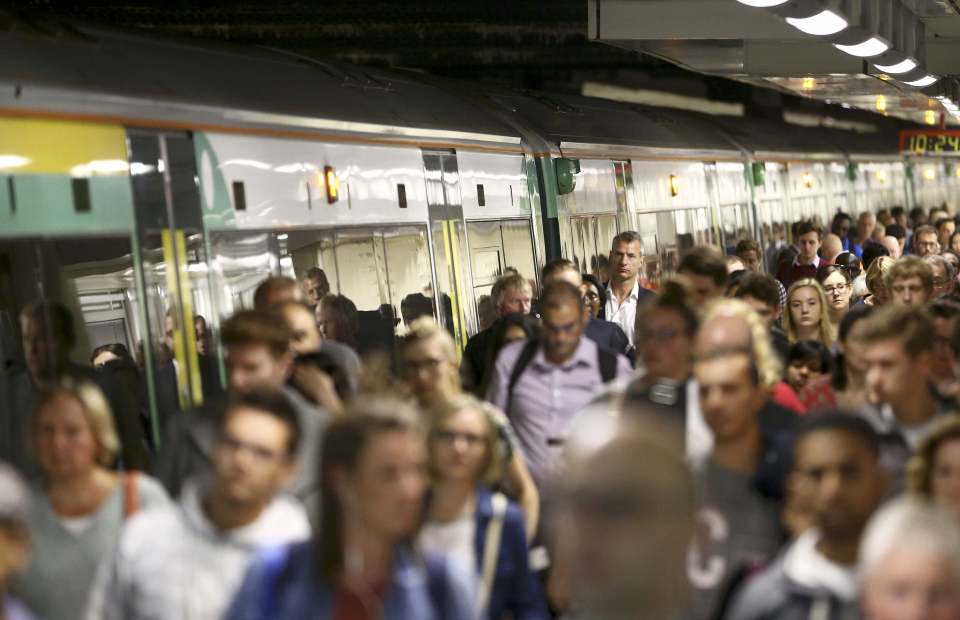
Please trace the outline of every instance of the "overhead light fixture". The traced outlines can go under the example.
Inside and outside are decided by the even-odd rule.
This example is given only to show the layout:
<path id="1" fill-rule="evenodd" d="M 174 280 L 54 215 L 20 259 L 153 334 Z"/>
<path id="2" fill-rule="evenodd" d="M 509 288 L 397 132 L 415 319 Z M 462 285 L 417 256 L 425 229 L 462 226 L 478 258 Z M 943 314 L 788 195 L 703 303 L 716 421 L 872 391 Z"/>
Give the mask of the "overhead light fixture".
<path id="1" fill-rule="evenodd" d="M 856 45 L 845 45 L 835 44 L 836 48 L 846 53 L 854 56 L 866 58 L 880 55 L 887 51 L 890 46 L 884 41 L 877 37 L 872 37 Z"/>
<path id="2" fill-rule="evenodd" d="M 762 8 L 769 8 L 785 4 L 790 0 L 736 0 L 740 3 L 751 7 Z"/>
<path id="3" fill-rule="evenodd" d="M 892 65 L 886 65 L 874 64 L 875 68 L 885 73 L 896 75 L 910 72 L 917 68 L 918 64 L 913 58 L 908 58 Z"/>
<path id="4" fill-rule="evenodd" d="M 817 14 L 806 18 L 797 18 L 787 17 L 786 22 L 804 33 L 817 36 L 828 36 L 836 34 L 847 28 L 849 24 L 846 19 L 834 12 L 829 10 L 825 10 Z"/>
<path id="5" fill-rule="evenodd" d="M 927 75 L 919 79 L 911 81 L 906 81 L 903 83 L 916 87 L 924 87 L 929 86 L 937 82 L 939 78 L 936 76 L 928 74 Z"/>

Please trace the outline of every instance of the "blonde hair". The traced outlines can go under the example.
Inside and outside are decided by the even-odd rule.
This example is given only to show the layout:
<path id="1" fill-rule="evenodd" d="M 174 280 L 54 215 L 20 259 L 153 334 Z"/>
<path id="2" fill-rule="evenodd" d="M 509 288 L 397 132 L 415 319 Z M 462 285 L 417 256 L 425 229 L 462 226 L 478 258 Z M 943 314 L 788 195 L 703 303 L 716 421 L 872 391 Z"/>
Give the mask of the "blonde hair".
<path id="1" fill-rule="evenodd" d="M 931 428 L 924 436 L 916 451 L 907 466 L 907 483 L 910 491 L 927 499 L 932 499 L 932 477 L 936 464 L 937 453 L 944 444 L 951 441 L 960 440 L 960 414 L 954 412 L 937 420 Z"/>
<path id="2" fill-rule="evenodd" d="M 57 397 L 66 395 L 78 401 L 88 422 L 97 445 L 96 462 L 104 467 L 112 465 L 120 449 L 120 442 L 116 429 L 111 408 L 101 389 L 90 381 L 66 376 L 59 379 L 49 388 L 42 393 L 34 409 L 30 429 L 35 439 L 38 432 L 39 411 Z"/>
<path id="3" fill-rule="evenodd" d="M 829 319 L 828 303 L 823 289 L 819 282 L 811 278 L 804 278 L 793 283 L 787 293 L 787 307 L 784 313 L 784 327 L 790 342 L 796 342 L 798 338 L 797 326 L 794 322 L 790 308 L 791 298 L 796 291 L 803 288 L 813 288 L 817 295 L 821 309 L 818 329 L 820 342 L 830 350 L 836 338 L 834 329 Z"/>
<path id="4" fill-rule="evenodd" d="M 402 352 L 409 347 L 425 341 L 436 340 L 440 343 L 443 353 L 449 361 L 457 363 L 457 348 L 455 342 L 448 332 L 444 329 L 431 317 L 421 317 L 410 323 L 409 330 L 400 340 L 398 344 L 398 352 Z"/>
<path id="5" fill-rule="evenodd" d="M 709 305 L 701 322 L 701 326 L 718 317 L 724 316 L 741 318 L 747 325 L 751 336 L 749 345 L 758 374 L 759 383 L 765 390 L 770 390 L 781 380 L 782 372 L 781 363 L 772 345 L 769 330 L 763 321 L 750 305 L 740 299 L 730 298 L 720 298 Z"/>
<path id="6" fill-rule="evenodd" d="M 888 256 L 876 257 L 867 269 L 865 277 L 865 282 L 868 289 L 872 294 L 876 294 L 877 285 L 883 286 L 885 275 L 890 268 L 895 264 L 896 260 Z"/>
<path id="7" fill-rule="evenodd" d="M 448 396 L 437 403 L 429 410 L 429 430 L 432 441 L 434 433 L 440 429 L 444 422 L 458 413 L 465 410 L 473 411 L 482 416 L 486 430 L 484 441 L 486 455 L 478 479 L 485 484 L 492 485 L 500 481 L 506 468 L 505 457 L 499 446 L 500 436 L 499 427 L 501 423 L 508 423 L 496 407 L 486 402 L 481 401 L 471 395 L 462 393 Z M 435 480 L 440 477 L 434 458 L 434 453 L 431 442 L 429 453 L 429 466 L 431 477 Z"/>

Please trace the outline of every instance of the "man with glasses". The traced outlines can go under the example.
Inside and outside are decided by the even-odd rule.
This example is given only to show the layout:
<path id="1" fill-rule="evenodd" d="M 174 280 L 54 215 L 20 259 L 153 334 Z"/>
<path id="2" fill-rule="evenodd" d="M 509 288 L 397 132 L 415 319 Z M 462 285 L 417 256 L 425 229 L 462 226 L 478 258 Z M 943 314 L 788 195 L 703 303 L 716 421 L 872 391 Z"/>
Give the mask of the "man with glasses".
<path id="1" fill-rule="evenodd" d="M 923 260 L 931 267 L 933 274 L 933 280 L 932 299 L 953 295 L 956 291 L 955 282 L 956 270 L 952 264 L 945 259 L 943 255 L 935 254 L 926 256 Z"/>
<path id="2" fill-rule="evenodd" d="M 940 249 L 940 244 L 937 229 L 929 225 L 923 225 L 916 228 L 912 237 L 912 250 L 915 255 L 921 258 L 933 254 L 937 254 Z"/>
<path id="3" fill-rule="evenodd" d="M 116 552 L 102 564 L 90 597 L 87 617 L 91 620 L 171 620 L 183 618 L 214 619 L 223 617 L 258 547 L 283 545 L 307 539 L 311 531 L 304 507 L 293 497 L 278 495 L 295 473 L 296 454 L 300 438 L 300 425 L 297 413 L 281 391 L 257 389 L 233 397 L 222 415 L 214 453 L 213 479 L 207 482 L 194 478 L 183 491 L 179 504 L 146 511 L 129 520 L 122 531 Z"/>

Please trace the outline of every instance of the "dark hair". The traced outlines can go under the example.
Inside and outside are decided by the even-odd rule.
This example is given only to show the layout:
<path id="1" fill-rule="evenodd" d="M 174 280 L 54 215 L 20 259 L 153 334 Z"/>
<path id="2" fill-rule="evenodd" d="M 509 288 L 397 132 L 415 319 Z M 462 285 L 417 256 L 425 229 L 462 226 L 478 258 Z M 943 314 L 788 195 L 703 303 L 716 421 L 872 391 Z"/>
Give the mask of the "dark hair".
<path id="1" fill-rule="evenodd" d="M 297 282 L 291 278 L 283 276 L 272 276 L 267 278 L 258 285 L 254 293 L 254 308 L 258 310 L 268 310 L 270 298 L 273 293 L 292 289 L 296 290 L 299 286 Z"/>
<path id="2" fill-rule="evenodd" d="M 348 369 L 341 363 L 341 359 L 322 348 L 320 350 L 308 352 L 297 356 L 293 362 L 298 366 L 314 366 L 329 376 L 333 382 L 335 391 L 341 400 L 347 400 L 353 396 L 353 387 Z"/>
<path id="3" fill-rule="evenodd" d="M 696 312 L 688 303 L 688 288 L 681 279 L 668 279 L 662 283 L 659 294 L 639 306 L 635 318 L 634 330 L 637 331 L 639 324 L 645 321 L 646 317 L 655 312 L 660 310 L 677 313 L 683 320 L 687 336 L 694 338 L 699 327 L 699 318 Z"/>
<path id="4" fill-rule="evenodd" d="M 960 316 L 960 303 L 948 298 L 937 298 L 928 305 L 928 310 L 933 318 L 952 319 Z"/>
<path id="5" fill-rule="evenodd" d="M 885 227 L 885 235 L 894 237 L 898 240 L 905 239 L 906 237 L 906 232 L 905 228 L 896 223 L 892 223 Z"/>
<path id="6" fill-rule="evenodd" d="M 725 293 L 726 297 L 733 297 L 739 290 L 739 286 L 744 278 L 752 272 L 745 269 L 739 269 L 728 274 L 727 279 Z"/>
<path id="7" fill-rule="evenodd" d="M 494 374 L 490 369 L 493 369 L 500 352 L 507 343 L 506 334 L 511 328 L 518 327 L 524 331 L 526 340 L 538 340 L 540 335 L 540 321 L 534 314 L 525 314 L 511 313 L 496 320 L 491 327 L 490 346 L 486 361 L 486 367 L 483 372 L 483 381 L 477 393 L 481 395 L 486 394 L 486 389 Z"/>
<path id="8" fill-rule="evenodd" d="M 565 271 L 573 271 L 579 274 L 580 270 L 574 262 L 565 258 L 560 258 L 547 262 L 541 270 L 541 282 L 545 282 L 555 274 Z"/>
<path id="9" fill-rule="evenodd" d="M 882 244 L 872 239 L 868 239 L 863 243 L 861 256 L 864 269 L 869 269 L 872 262 L 877 258 L 881 256 L 890 256 L 889 250 Z"/>
<path id="10" fill-rule="evenodd" d="M 71 311 L 62 303 L 50 300 L 41 300 L 32 303 L 23 308 L 20 314 L 21 319 L 25 318 L 39 322 L 44 328 L 56 335 L 63 350 L 68 351 L 72 350 L 76 343 L 76 332 Z"/>
<path id="11" fill-rule="evenodd" d="M 604 307 L 607 300 L 607 291 L 600 281 L 595 275 L 587 273 L 582 273 L 581 276 L 584 284 L 589 284 L 595 287 L 599 293 L 601 306 L 601 315 L 604 311 Z"/>
<path id="12" fill-rule="evenodd" d="M 812 340 L 803 340 L 792 344 L 789 350 L 787 362 L 789 364 L 795 361 L 801 361 L 805 362 L 817 359 L 820 363 L 820 373 L 828 373 L 832 371 L 833 359 L 829 350 L 821 342 Z"/>
<path id="13" fill-rule="evenodd" d="M 578 307 L 583 307 L 583 300 L 579 288 L 566 281 L 557 280 L 546 284 L 543 288 L 541 299 L 542 310 L 545 311 L 549 307 L 558 307 L 572 301 Z"/>
<path id="14" fill-rule="evenodd" d="M 847 251 L 845 252 L 841 252 L 834 260 L 834 264 L 847 272 L 848 276 L 851 281 L 857 278 L 863 270 L 862 263 L 860 259 L 852 252 Z"/>
<path id="15" fill-rule="evenodd" d="M 895 217 L 895 218 L 906 214 L 905 207 L 898 205 L 894 206 L 890 209 L 891 216 Z"/>
<path id="16" fill-rule="evenodd" d="M 267 346 L 274 357 L 278 358 L 289 352 L 291 333 L 289 328 L 282 318 L 271 312 L 256 310 L 241 310 L 225 321 L 221 328 L 221 340 L 224 347 L 260 345 Z"/>
<path id="17" fill-rule="evenodd" d="M 224 413 L 221 417 L 221 434 L 225 428 L 227 421 L 234 410 L 242 408 L 254 409 L 268 414 L 284 423 L 288 430 L 287 455 L 292 458 L 296 455 L 301 439 L 302 429 L 299 417 L 295 409 L 283 392 L 277 389 L 262 388 L 258 387 L 243 393 L 236 393 L 230 396 L 224 407 Z"/>
<path id="18" fill-rule="evenodd" d="M 634 243 L 632 242 L 642 243 L 641 235 L 637 231 L 628 230 L 620 233 L 615 236 L 612 241 L 611 248 L 616 246 L 619 243 Z"/>
<path id="19" fill-rule="evenodd" d="M 760 259 L 762 256 L 760 246 L 758 242 L 752 239 L 743 239 L 736 244 L 735 251 L 735 255 L 740 256 L 744 253 L 751 251 L 755 251 Z"/>
<path id="20" fill-rule="evenodd" d="M 881 447 L 880 440 L 874 428 L 864 419 L 855 413 L 834 409 L 829 409 L 815 415 L 806 416 L 802 418 L 797 428 L 794 443 L 794 453 L 803 440 L 810 435 L 817 432 L 839 432 L 846 433 L 856 438 L 875 456 L 879 456 Z"/>
<path id="21" fill-rule="evenodd" d="M 331 320 L 335 326 L 335 334 L 327 337 L 355 349 L 357 348 L 357 334 L 359 330 L 359 315 L 355 304 L 348 298 L 342 295 L 330 294 L 321 299 L 319 303 L 324 314 L 324 320 Z M 329 312 L 333 315 L 329 319 L 325 316 Z"/>
<path id="22" fill-rule="evenodd" d="M 818 235 L 818 239 L 822 237 L 822 232 L 820 227 L 810 220 L 803 220 L 798 222 L 794 233 L 795 239 L 809 233 L 814 232 Z"/>
<path id="23" fill-rule="evenodd" d="M 324 581 L 331 582 L 344 567 L 344 510 L 337 485 L 337 474 L 346 471 L 354 471 L 368 446 L 376 437 L 389 433 L 403 433 L 422 436 L 416 411 L 402 401 L 386 398 L 357 400 L 349 406 L 347 412 L 333 421 L 324 433 L 320 466 L 321 496 L 321 513 L 318 531 L 324 533 L 314 538 L 316 565 L 315 574 Z"/>
<path id="24" fill-rule="evenodd" d="M 326 274 L 324 270 L 318 267 L 310 267 L 305 273 L 305 279 L 315 279 L 320 280 L 321 283 L 328 291 L 330 287 L 328 279 Z"/>
<path id="25" fill-rule="evenodd" d="M 824 265 L 818 268 L 815 275 L 815 279 L 822 285 L 827 278 L 835 273 L 840 274 L 848 284 L 852 281 L 849 274 L 846 270 L 835 264 L 827 264 L 829 265 Z"/>
<path id="26" fill-rule="evenodd" d="M 939 232 L 941 226 L 947 223 L 955 223 L 954 218 L 948 217 L 942 217 L 935 222 L 935 227 Z"/>
<path id="27" fill-rule="evenodd" d="M 758 273 L 751 273 L 743 277 L 736 295 L 737 298 L 752 297 L 773 308 L 780 306 L 780 298 L 779 287 L 775 278 L 768 274 Z"/>
<path id="28" fill-rule="evenodd" d="M 125 345 L 121 343 L 109 343 L 94 348 L 91 354 L 90 359 L 91 365 L 102 352 L 110 352 L 126 363 L 135 365 L 133 359 Z"/>
<path id="29" fill-rule="evenodd" d="M 838 230 L 839 226 L 838 226 L 841 221 L 846 220 L 852 227 L 852 219 L 850 215 L 842 211 L 838 211 L 833 218 L 831 225 L 831 232 L 839 236 Z"/>
<path id="30" fill-rule="evenodd" d="M 844 344 L 856 323 L 870 316 L 876 311 L 877 307 L 863 304 L 853 306 L 844 314 L 839 323 L 837 333 L 837 341 Z M 845 371 L 844 354 L 838 353 L 835 358 L 831 385 L 833 389 L 838 391 L 846 389 L 847 383 L 847 379 Z"/>
<path id="31" fill-rule="evenodd" d="M 677 268 L 678 273 L 688 272 L 697 275 L 710 277 L 716 286 L 724 287 L 727 280 L 726 262 L 724 257 L 716 248 L 709 246 L 696 246 L 684 255 Z"/>

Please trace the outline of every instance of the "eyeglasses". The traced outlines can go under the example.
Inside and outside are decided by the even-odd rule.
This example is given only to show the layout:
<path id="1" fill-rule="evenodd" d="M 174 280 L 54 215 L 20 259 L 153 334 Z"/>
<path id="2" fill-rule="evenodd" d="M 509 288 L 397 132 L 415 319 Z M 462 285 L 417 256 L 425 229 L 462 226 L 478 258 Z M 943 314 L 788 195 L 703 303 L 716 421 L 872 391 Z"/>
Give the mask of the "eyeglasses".
<path id="1" fill-rule="evenodd" d="M 942 279 L 936 278 L 932 280 L 935 287 L 942 287 L 947 285 L 951 282 L 950 281 L 949 279 Z"/>
<path id="2" fill-rule="evenodd" d="M 480 445 L 486 440 L 485 436 L 479 434 L 466 432 L 460 432 L 444 429 L 434 431 L 433 437 L 442 442 L 451 445 L 455 444 L 458 440 L 462 440 L 468 447 L 475 447 Z"/>
<path id="3" fill-rule="evenodd" d="M 825 286 L 824 291 L 829 295 L 833 295 L 840 294 L 844 293 L 847 289 L 847 284 L 839 284 L 832 286 Z"/>
<path id="4" fill-rule="evenodd" d="M 584 297 L 587 299 L 592 301 L 600 299 L 600 295 L 596 292 L 591 291 L 586 293 L 585 293 Z"/>

